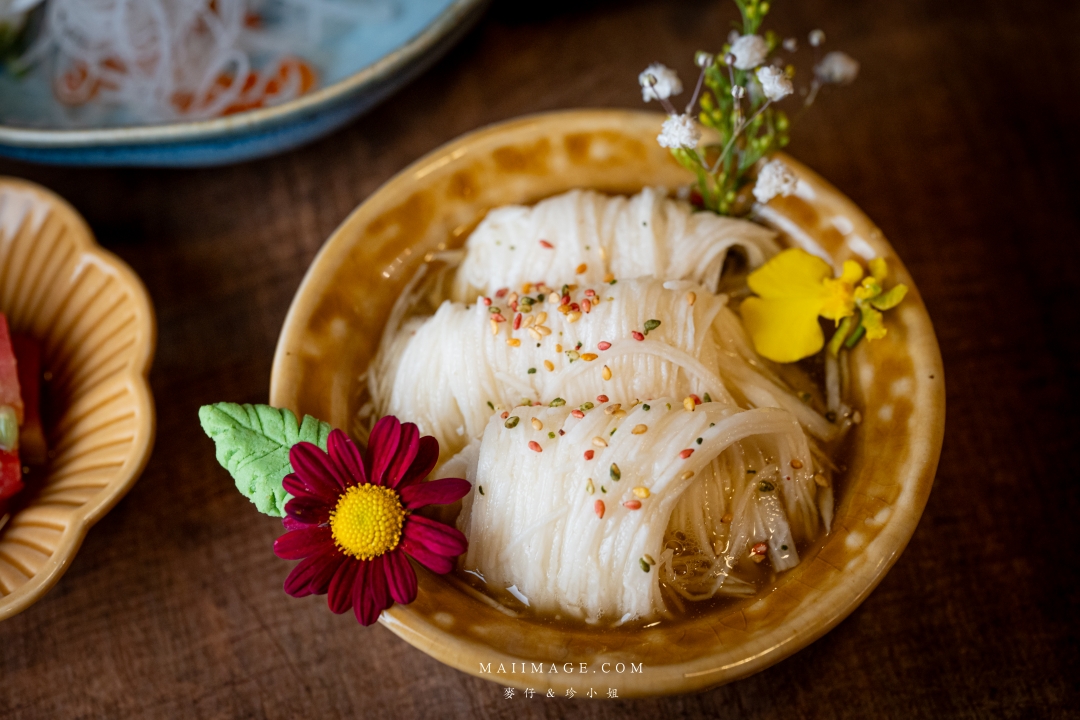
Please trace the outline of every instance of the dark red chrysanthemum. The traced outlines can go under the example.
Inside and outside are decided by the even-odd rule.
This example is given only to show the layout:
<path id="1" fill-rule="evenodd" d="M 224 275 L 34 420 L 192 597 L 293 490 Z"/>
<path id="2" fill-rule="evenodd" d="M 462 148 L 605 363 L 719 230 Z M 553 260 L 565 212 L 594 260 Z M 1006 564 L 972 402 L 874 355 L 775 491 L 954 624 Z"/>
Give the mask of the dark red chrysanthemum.
<path id="1" fill-rule="evenodd" d="M 396 602 L 408 605 L 417 595 L 417 577 L 406 555 L 439 574 L 451 571 L 454 558 L 467 550 L 467 538 L 456 529 L 412 512 L 427 505 L 452 503 L 467 494 L 471 485 L 463 479 L 449 478 L 421 483 L 436 464 L 439 453 L 438 442 L 431 436 L 420 437 L 416 426 L 386 415 L 377 422 L 370 436 L 367 451 L 362 453 L 340 429 L 330 432 L 327 453 L 311 443 L 301 442 L 290 448 L 290 461 L 295 472 L 285 477 L 282 485 L 293 497 L 286 503 L 284 524 L 290 530 L 275 541 L 274 552 L 280 559 L 301 560 L 285 581 L 284 590 L 293 597 L 327 593 L 330 610 L 339 614 L 352 607 L 359 622 L 366 626 L 375 622 L 382 611 Z"/>

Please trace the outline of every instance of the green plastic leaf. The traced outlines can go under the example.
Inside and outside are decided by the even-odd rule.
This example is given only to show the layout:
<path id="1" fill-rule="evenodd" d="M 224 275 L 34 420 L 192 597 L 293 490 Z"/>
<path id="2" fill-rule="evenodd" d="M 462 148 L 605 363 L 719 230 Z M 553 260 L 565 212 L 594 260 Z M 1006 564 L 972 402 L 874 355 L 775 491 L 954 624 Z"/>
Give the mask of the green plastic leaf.
<path id="1" fill-rule="evenodd" d="M 906 295 L 908 289 L 904 284 L 899 284 L 887 291 L 870 300 L 871 305 L 878 310 L 885 311 L 894 307 L 900 303 Z"/>
<path id="2" fill-rule="evenodd" d="M 331 426 L 310 416 L 305 416 L 301 424 L 290 410 L 261 405 L 225 403 L 202 406 L 199 411 L 200 422 L 207 435 L 216 443 L 216 459 L 234 478 L 238 490 L 255 504 L 259 511 L 274 517 L 283 517 L 285 504 L 289 497 L 282 485 L 283 478 L 292 472 L 288 453 L 293 444 L 303 441 L 315 444 L 325 451 Z"/>

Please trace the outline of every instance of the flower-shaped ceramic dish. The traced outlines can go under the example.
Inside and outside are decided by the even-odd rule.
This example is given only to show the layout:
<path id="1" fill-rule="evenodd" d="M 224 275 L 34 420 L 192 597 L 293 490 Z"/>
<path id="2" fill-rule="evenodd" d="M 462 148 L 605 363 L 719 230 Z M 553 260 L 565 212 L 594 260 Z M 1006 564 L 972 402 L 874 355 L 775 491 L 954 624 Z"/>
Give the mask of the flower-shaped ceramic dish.
<path id="1" fill-rule="evenodd" d="M 150 301 L 139 278 L 119 259 L 97 246 L 84 220 L 63 199 L 29 182 L 0 177 L 0 309 L 7 315 L 13 331 L 27 333 L 43 342 L 43 366 L 49 378 L 44 387 L 42 412 L 51 459 L 46 467 L 29 475 L 26 489 L 13 499 L 11 518 L 0 532 L 0 621 L 27 608 L 47 592 L 69 567 L 87 532 L 131 487 L 149 457 L 154 435 L 154 408 L 147 377 L 155 343 L 155 323 Z"/>
<path id="2" fill-rule="evenodd" d="M 797 195 L 773 200 L 763 212 L 764 220 L 782 232 L 789 242 L 821 252 L 837 264 L 848 258 L 886 257 L 898 280 L 912 288 L 909 297 L 891 318 L 886 339 L 860 345 L 855 352 L 854 399 L 866 418 L 854 433 L 847 471 L 838 484 L 838 507 L 833 532 L 807 551 L 802 563 L 760 595 L 693 618 L 665 621 L 647 629 L 601 629 L 548 623 L 516 616 L 471 592 L 457 578 L 420 571 L 420 594 L 414 603 L 385 612 L 381 622 L 414 646 L 457 669 L 508 685 L 557 690 L 583 686 L 582 670 L 627 697 L 697 690 L 741 678 L 773 664 L 815 640 L 845 618 L 877 585 L 910 540 L 931 490 L 944 430 L 944 388 L 941 358 L 929 317 L 908 273 L 880 232 L 852 202 L 803 165 L 786 158 L 803 182 Z M 649 113 L 616 111 L 576 111 L 529 117 L 477 131 L 436 150 L 397 175 L 355 210 L 323 247 L 296 296 L 279 340 L 272 375 L 271 402 L 348 428 L 355 418 L 362 392 L 360 377 L 374 353 L 391 306 L 406 282 L 431 251 L 459 245 L 488 209 L 508 203 L 530 203 L 573 188 L 590 188 L 611 193 L 635 193 L 646 185 L 679 186 L 692 180 L 655 141 L 663 117 Z"/>
<path id="3" fill-rule="evenodd" d="M 325 135 L 365 112 L 431 65 L 465 34 L 485 10 L 489 0 L 406 0 L 402 12 L 384 27 L 333 49 L 333 63 L 321 71 L 330 83 L 313 92 L 280 105 L 210 120 L 121 127 L 99 127 L 84 129 L 52 129 L 0 123 L 0 155 L 37 162 L 71 165 L 119 165 L 189 167 L 232 163 L 280 153 Z M 0 101 L 39 107 L 43 99 L 28 95 L 28 88 L 17 98 L 4 98 L 0 92 Z M 50 87 L 33 87 L 34 93 L 50 93 Z"/>

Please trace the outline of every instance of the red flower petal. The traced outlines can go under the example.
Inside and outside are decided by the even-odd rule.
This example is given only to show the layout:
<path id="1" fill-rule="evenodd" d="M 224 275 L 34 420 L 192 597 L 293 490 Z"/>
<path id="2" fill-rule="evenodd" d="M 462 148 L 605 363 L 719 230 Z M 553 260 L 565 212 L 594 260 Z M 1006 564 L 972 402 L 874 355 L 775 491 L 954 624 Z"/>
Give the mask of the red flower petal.
<path id="1" fill-rule="evenodd" d="M 412 423 L 403 423 L 401 427 L 399 442 L 397 450 L 387 470 L 383 480 L 384 485 L 391 488 L 396 488 L 401 478 L 410 467 L 419 449 L 419 433 L 416 425 Z"/>
<path id="2" fill-rule="evenodd" d="M 400 439 L 400 422 L 393 416 L 384 416 L 377 421 L 369 437 L 366 461 L 369 482 L 376 485 L 384 485 L 383 479 L 386 471 L 392 461 L 397 450 Z"/>
<path id="3" fill-rule="evenodd" d="M 286 502 L 285 511 L 289 519 L 306 526 L 324 524 L 328 522 L 331 506 L 321 500 L 310 498 L 294 498 Z"/>
<path id="4" fill-rule="evenodd" d="M 385 560 L 384 566 L 390 594 L 393 600 L 401 604 L 409 604 L 416 598 L 418 585 L 416 575 L 405 553 L 394 550 L 384 556 Z"/>
<path id="5" fill-rule="evenodd" d="M 468 546 L 467 538 L 459 531 L 444 524 L 418 515 L 410 515 L 406 520 L 403 530 L 404 537 L 422 544 L 435 553 L 451 557 L 455 557 L 465 552 Z"/>
<path id="6" fill-rule="evenodd" d="M 417 453 L 411 465 L 399 481 L 397 489 L 418 481 L 426 477 L 438 462 L 439 454 L 439 443 L 433 436 L 424 436 L 419 439 L 419 445 Z"/>
<path id="7" fill-rule="evenodd" d="M 453 570 L 453 561 L 449 558 L 431 551 L 423 543 L 405 537 L 399 546 L 401 550 L 429 569 L 439 574 L 445 574 Z"/>
<path id="8" fill-rule="evenodd" d="M 310 523 L 303 521 L 297 520 L 287 515 L 282 518 L 282 523 L 286 530 L 295 530 L 309 527 L 313 524 L 318 524 L 316 523 Z"/>
<path id="9" fill-rule="evenodd" d="M 336 614 L 342 614 L 352 607 L 352 602 L 354 587 L 362 561 L 349 557 L 341 564 L 331 580 L 328 590 L 328 607 Z"/>
<path id="10" fill-rule="evenodd" d="M 392 604 L 386 583 L 385 572 L 383 568 L 383 557 L 381 556 L 363 563 L 360 573 L 354 585 L 353 600 L 353 608 L 358 621 L 363 625 L 368 626 L 376 622 L 381 612 Z"/>
<path id="11" fill-rule="evenodd" d="M 414 509 L 434 504 L 444 504 L 453 503 L 468 493 L 472 485 L 465 480 L 458 478 L 444 478 L 428 482 L 416 483 L 405 487 L 400 490 L 401 501 L 406 509 Z"/>
<path id="12" fill-rule="evenodd" d="M 342 431 L 335 429 L 330 432 L 328 439 L 328 453 L 333 462 L 345 472 L 347 485 L 360 485 L 368 483 L 363 461 L 363 454 L 351 439 Z"/>
<path id="13" fill-rule="evenodd" d="M 316 526 L 290 531 L 279 537 L 275 540 L 273 548 L 275 554 L 280 558 L 286 560 L 297 560 L 321 553 L 334 547 L 331 530 L 327 527 Z"/>
<path id="14" fill-rule="evenodd" d="M 291 571 L 284 584 L 284 591 L 292 597 L 302 597 L 313 594 L 322 594 L 326 592 L 330 581 L 338 567 L 345 558 L 342 554 L 335 550 L 311 556 L 303 560 Z"/>
<path id="15" fill-rule="evenodd" d="M 318 446 L 307 442 L 299 442 L 291 447 L 289 457 L 294 472 L 308 488 L 311 494 L 328 502 L 334 502 L 346 486 L 344 474 Z"/>

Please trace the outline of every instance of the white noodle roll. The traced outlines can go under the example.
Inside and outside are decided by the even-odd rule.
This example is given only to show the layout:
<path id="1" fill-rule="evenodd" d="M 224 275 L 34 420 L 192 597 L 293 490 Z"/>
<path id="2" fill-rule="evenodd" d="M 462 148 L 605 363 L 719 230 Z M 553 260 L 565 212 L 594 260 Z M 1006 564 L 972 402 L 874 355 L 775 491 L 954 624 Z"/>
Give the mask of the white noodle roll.
<path id="1" fill-rule="evenodd" d="M 496 323 L 497 333 L 492 332 L 490 307 L 444 302 L 431 318 L 408 320 L 399 332 L 389 335 L 381 348 L 369 386 L 374 404 L 381 414 L 393 414 L 416 423 L 422 432 L 437 437 L 445 453 L 454 453 L 475 437 L 479 437 L 492 413 L 514 407 L 526 401 L 547 404 L 559 397 L 571 408 L 595 401 L 599 392 L 620 403 L 663 396 L 709 395 L 714 402 L 734 403 L 716 369 L 720 361 L 715 336 L 709 329 L 727 299 L 703 291 L 692 306 L 685 299 L 690 288 L 703 289 L 689 282 L 664 283 L 651 279 L 638 279 L 598 287 L 599 304 L 576 320 L 556 310 L 550 302 L 538 303 L 516 332 L 512 326 L 513 313 L 504 308 L 508 322 Z M 641 342 L 632 338 L 632 331 L 642 331 L 649 319 L 661 321 Z M 536 324 L 550 329 L 550 334 L 534 337 Z M 600 341 L 612 343 L 607 350 L 599 350 Z M 586 352 L 597 356 L 595 360 L 580 359 Z M 603 379 L 605 365 L 611 372 L 610 380 Z M 517 347 L 507 344 L 510 338 L 521 342 Z"/>
<path id="2" fill-rule="evenodd" d="M 634 407 L 624 418 L 597 408 L 576 419 L 565 407 L 519 407 L 511 411 L 520 423 L 509 429 L 501 418 L 492 418 L 484 432 L 474 470 L 467 475 L 477 489 L 465 498 L 458 525 L 470 540 L 463 568 L 480 572 L 494 589 L 515 586 L 536 610 L 595 621 L 605 617 L 620 622 L 666 613 L 660 586 L 660 568 L 647 562 L 662 557 L 670 522 L 677 517 L 692 517 L 690 510 L 672 514 L 691 487 L 710 481 L 717 458 L 734 445 L 748 438 L 760 439 L 786 451 L 799 449 L 809 467 L 809 453 L 800 426 L 791 414 L 779 409 L 742 410 L 719 403 L 705 403 L 688 413 L 677 399 L 663 398 Z M 735 505 L 761 507 L 760 511 L 736 507 L 731 532 L 739 542 L 723 555 L 744 555 L 748 542 L 768 541 L 794 549 L 786 508 L 801 504 L 788 498 L 813 483 L 807 468 L 772 489 L 772 500 L 760 500 L 753 483 L 742 482 L 748 489 L 735 497 Z M 793 551 L 775 562 L 798 562 Z M 597 517 L 596 500 L 605 503 L 603 518 Z M 640 501 L 640 510 L 624 506 L 627 501 Z M 636 425 L 646 425 L 647 431 L 633 434 Z M 534 429 L 532 418 L 539 419 L 542 429 Z M 529 441 L 537 443 L 541 452 L 529 448 Z M 694 527 L 679 528 L 692 536 Z M 736 468 L 740 481 L 746 468 Z"/>
<path id="3" fill-rule="evenodd" d="M 553 287 L 572 280 L 580 284 L 600 284 L 609 272 L 619 279 L 652 276 L 667 280 L 693 280 L 715 293 L 724 262 L 731 248 L 740 248 L 753 268 L 778 251 L 774 232 L 754 223 L 705 212 L 696 212 L 688 203 L 668 198 L 662 188 L 647 188 L 633 197 L 609 196 L 592 191 L 575 190 L 543 200 L 533 206 L 505 206 L 491 211 L 467 239 L 465 259 L 456 276 L 453 298 L 468 301 L 478 294 L 492 295 L 501 288 L 519 289 L 523 283 L 545 282 Z"/>

